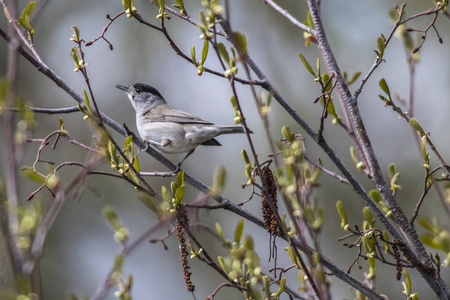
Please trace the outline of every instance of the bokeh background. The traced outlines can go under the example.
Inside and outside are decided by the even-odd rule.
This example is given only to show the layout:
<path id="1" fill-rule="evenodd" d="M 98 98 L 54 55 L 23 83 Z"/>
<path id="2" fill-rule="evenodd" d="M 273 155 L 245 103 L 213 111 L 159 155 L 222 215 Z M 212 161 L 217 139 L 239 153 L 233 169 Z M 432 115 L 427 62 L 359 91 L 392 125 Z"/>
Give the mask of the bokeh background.
<path id="1" fill-rule="evenodd" d="M 114 88 L 115 84 L 147 83 L 157 88 L 170 104 L 216 123 L 232 124 L 234 116 L 230 101 L 231 93 L 227 80 L 206 73 L 200 77 L 196 75 L 196 69 L 174 53 L 161 33 L 121 16 L 109 29 L 105 37 L 115 46 L 112 52 L 102 40 L 85 49 L 89 75 L 100 109 L 118 122 L 128 124 L 132 130 L 136 130 L 134 111 L 124 93 Z M 113 232 L 101 216 L 102 206 L 109 204 L 115 207 L 123 224 L 131 231 L 131 241 L 157 222 L 156 216 L 139 202 L 132 187 L 119 180 L 94 176 L 89 181 L 95 192 L 87 188 L 79 201 L 67 201 L 50 233 L 40 262 L 45 299 L 63 299 L 68 291 L 81 296 L 90 296 L 104 279 L 113 262 L 119 244 L 113 241 Z M 321 92 L 297 57 L 301 51 L 313 66 L 319 54 L 315 47 L 304 47 L 303 33 L 261 1 L 230 1 L 233 28 L 247 34 L 250 54 L 285 98 L 314 128 L 318 129 L 321 106 L 311 101 Z M 421 193 L 423 177 L 422 163 L 410 127 L 379 99 L 378 80 L 384 76 L 393 92 L 408 97 L 408 76 L 405 52 L 400 42 L 394 38 L 385 52 L 386 62 L 377 69 L 359 97 L 360 108 L 383 170 L 393 161 L 397 164 L 403 189 L 397 197 L 407 215 L 411 214 Z M 72 25 L 78 26 L 84 39 L 88 41 L 98 36 L 107 22 L 105 14 L 114 15 L 122 10 L 121 1 L 52 0 L 35 25 L 35 46 L 47 65 L 80 93 L 85 87 L 81 74 L 73 73 L 74 65 L 70 56 Z M 327 33 L 341 69 L 351 74 L 360 70 L 364 75 L 373 63 L 376 38 L 381 34 L 387 35 L 392 27 L 388 12 L 396 2 L 387 0 L 367 1 L 344 0 L 334 1 L 324 0 L 322 4 L 322 14 Z M 450 21 L 441 16 L 435 24 L 445 42 L 440 45 L 434 32 L 430 32 L 422 49 L 416 80 L 416 116 L 447 161 L 450 138 L 448 131 L 450 66 L 448 62 Z M 134 275 L 133 299 L 191 299 L 184 285 L 177 242 L 174 236 L 165 241 L 170 249 L 164 250 L 161 244 L 144 243 L 126 259 L 124 273 Z M 211 184 L 213 171 L 222 164 L 226 167 L 228 175 L 224 195 L 237 204 L 250 196 L 250 189 L 241 189 L 240 184 L 245 182 L 244 167 L 240 155 L 241 149 L 249 149 L 244 136 L 223 136 L 218 139 L 225 146 L 215 148 L 199 147 L 183 166 L 185 171 L 207 184 Z M 326 220 L 321 237 L 322 252 L 344 269 L 353 261 L 357 250 L 348 250 L 336 241 L 343 234 L 335 207 L 336 200 L 342 200 L 348 209 L 350 222 L 361 223 L 364 204 L 348 187 L 325 175 L 321 175 L 321 187 L 314 192 L 314 197 L 325 207 Z M 20 96 L 34 106 L 55 108 L 76 105 L 72 99 L 26 61 L 20 60 Z M 259 154 L 262 159 L 270 152 L 248 87 L 238 85 L 240 98 Z M 198 57 L 202 45 L 197 28 L 173 18 L 165 23 L 170 34 L 182 50 L 189 54 L 192 45 L 196 46 Z M 197 299 L 205 299 L 223 279 L 200 262 L 193 260 L 192 269 Z M 377 290 L 393 299 L 403 298 L 401 282 L 395 280 L 395 269 L 378 264 Z M 343 160 L 352 167 L 349 151 L 350 142 L 345 133 L 328 120 L 324 136 Z M 226 236 L 232 238 L 238 218 L 228 211 L 200 211 L 200 219 L 213 230 L 215 221 L 221 223 Z M 64 116 L 66 128 L 78 140 L 89 145 L 92 133 L 80 112 Z M 61 140 L 56 150 L 46 150 L 43 156 L 58 162 L 72 160 L 84 162 L 85 152 Z M 269 261 L 268 233 L 247 222 L 244 233 L 253 235 L 263 266 L 267 269 L 274 265 Z M 271 129 L 275 137 L 281 137 L 280 127 L 289 124 L 295 133 L 304 133 L 274 101 L 271 107 Z M 57 128 L 59 116 L 36 115 L 37 124 L 32 137 L 41 138 Z M 433 190 L 424 203 L 422 213 L 449 223 Z M 157 8 L 149 1 L 135 0 L 135 6 L 144 18 L 156 24 Z M 277 2 L 301 21 L 306 17 L 306 3 L 285 0 Z M 355 293 L 336 279 L 331 284 L 333 299 L 353 299 Z M 200 239 L 214 255 L 226 255 L 220 244 L 207 233 L 199 233 Z M 413 288 L 424 299 L 435 298 L 430 290 L 412 270 Z M 29 166 L 34 162 L 38 143 L 27 144 L 20 166 Z M 433 7 L 433 1 L 408 1 L 407 15 Z M 151 158 L 140 155 L 141 169 L 164 171 L 164 167 Z M 20 196 L 24 199 L 38 186 L 21 175 Z M 333 168 L 324 154 L 312 142 L 307 140 L 308 153 L 312 158 L 323 157 L 326 167 Z M 6 43 L 2 40 L 0 44 L 0 76 L 6 75 Z M 217 299 L 242 299 L 241 295 L 229 288 L 217 293 Z M 187 10 L 197 20 L 200 1 L 186 1 Z M 278 241 L 279 267 L 291 264 L 284 256 L 284 242 Z M 423 17 L 411 23 L 410 27 L 425 29 L 432 17 Z M 255 198 L 244 207 L 260 216 L 260 204 Z M 162 184 L 169 185 L 170 179 L 155 179 L 148 180 L 158 191 Z M 199 191 L 187 186 L 185 201 L 196 199 Z M 211 50 L 205 66 L 220 70 Z M 294 288 L 298 285 L 296 271 L 290 271 L 288 283 Z M 352 168 L 368 190 L 374 188 L 369 181 Z M 48 205 L 53 200 L 45 190 L 38 195 Z M 6 17 L 0 16 L 0 27 L 6 29 Z M 63 174 L 69 176 L 79 170 L 67 168 Z M 359 279 L 363 276 L 355 267 L 351 273 Z M 163 236 L 166 230 L 161 230 L 151 238 Z M 114 299 L 113 288 L 105 299 Z M 183 156 L 169 156 L 176 163 Z M 449 273 L 446 268 L 441 272 L 449 280 Z M 27 1 L 20 1 L 20 11 Z M 108 170 L 108 164 L 99 167 Z M 5 176 L 3 167 L 0 174 Z"/>

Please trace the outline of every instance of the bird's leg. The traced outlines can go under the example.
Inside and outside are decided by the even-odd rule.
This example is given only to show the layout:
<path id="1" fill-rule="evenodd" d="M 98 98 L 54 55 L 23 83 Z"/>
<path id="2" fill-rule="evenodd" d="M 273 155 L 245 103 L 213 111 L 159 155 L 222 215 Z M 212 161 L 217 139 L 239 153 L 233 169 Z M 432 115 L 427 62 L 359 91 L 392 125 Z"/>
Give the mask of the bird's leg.
<path id="1" fill-rule="evenodd" d="M 183 162 L 194 152 L 195 148 L 193 149 L 187 153 L 185 157 L 178 163 L 177 162 L 176 169 L 173 171 L 171 171 L 175 174 L 179 172 L 180 170 L 180 168 Z"/>

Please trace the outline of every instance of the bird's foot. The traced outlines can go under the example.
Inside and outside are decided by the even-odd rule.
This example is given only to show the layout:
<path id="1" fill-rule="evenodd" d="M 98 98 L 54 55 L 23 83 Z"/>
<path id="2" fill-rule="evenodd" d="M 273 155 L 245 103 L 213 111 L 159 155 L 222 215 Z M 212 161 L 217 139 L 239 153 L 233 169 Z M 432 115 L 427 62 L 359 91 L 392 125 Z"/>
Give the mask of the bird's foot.
<path id="1" fill-rule="evenodd" d="M 176 168 L 174 170 L 170 170 L 170 171 L 172 175 L 172 176 L 176 176 L 181 170 L 181 163 L 183 162 L 178 163 L 176 164 Z"/>
<path id="2" fill-rule="evenodd" d="M 146 152 L 148 150 L 149 146 L 149 142 L 145 140 L 144 141 L 145 147 L 140 149 L 144 152 Z"/>

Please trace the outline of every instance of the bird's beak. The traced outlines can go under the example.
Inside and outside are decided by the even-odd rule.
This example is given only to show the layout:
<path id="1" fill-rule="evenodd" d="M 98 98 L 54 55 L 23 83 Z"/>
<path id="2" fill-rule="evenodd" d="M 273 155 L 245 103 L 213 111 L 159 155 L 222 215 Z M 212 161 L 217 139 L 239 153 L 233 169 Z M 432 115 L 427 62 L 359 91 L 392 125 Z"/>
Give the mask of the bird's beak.
<path id="1" fill-rule="evenodd" d="M 129 88 L 125 86 L 120 85 L 116 85 L 115 87 L 121 90 L 128 92 Z"/>

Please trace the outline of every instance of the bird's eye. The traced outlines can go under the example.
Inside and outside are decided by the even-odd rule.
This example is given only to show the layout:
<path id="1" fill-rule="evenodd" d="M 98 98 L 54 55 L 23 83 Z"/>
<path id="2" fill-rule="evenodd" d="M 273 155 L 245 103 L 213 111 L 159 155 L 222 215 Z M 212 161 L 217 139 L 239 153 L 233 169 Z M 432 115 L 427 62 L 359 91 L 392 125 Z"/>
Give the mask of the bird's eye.
<path id="1" fill-rule="evenodd" d="M 135 92 L 138 94 L 142 93 L 141 92 L 141 89 L 139 88 L 135 88 Z"/>

